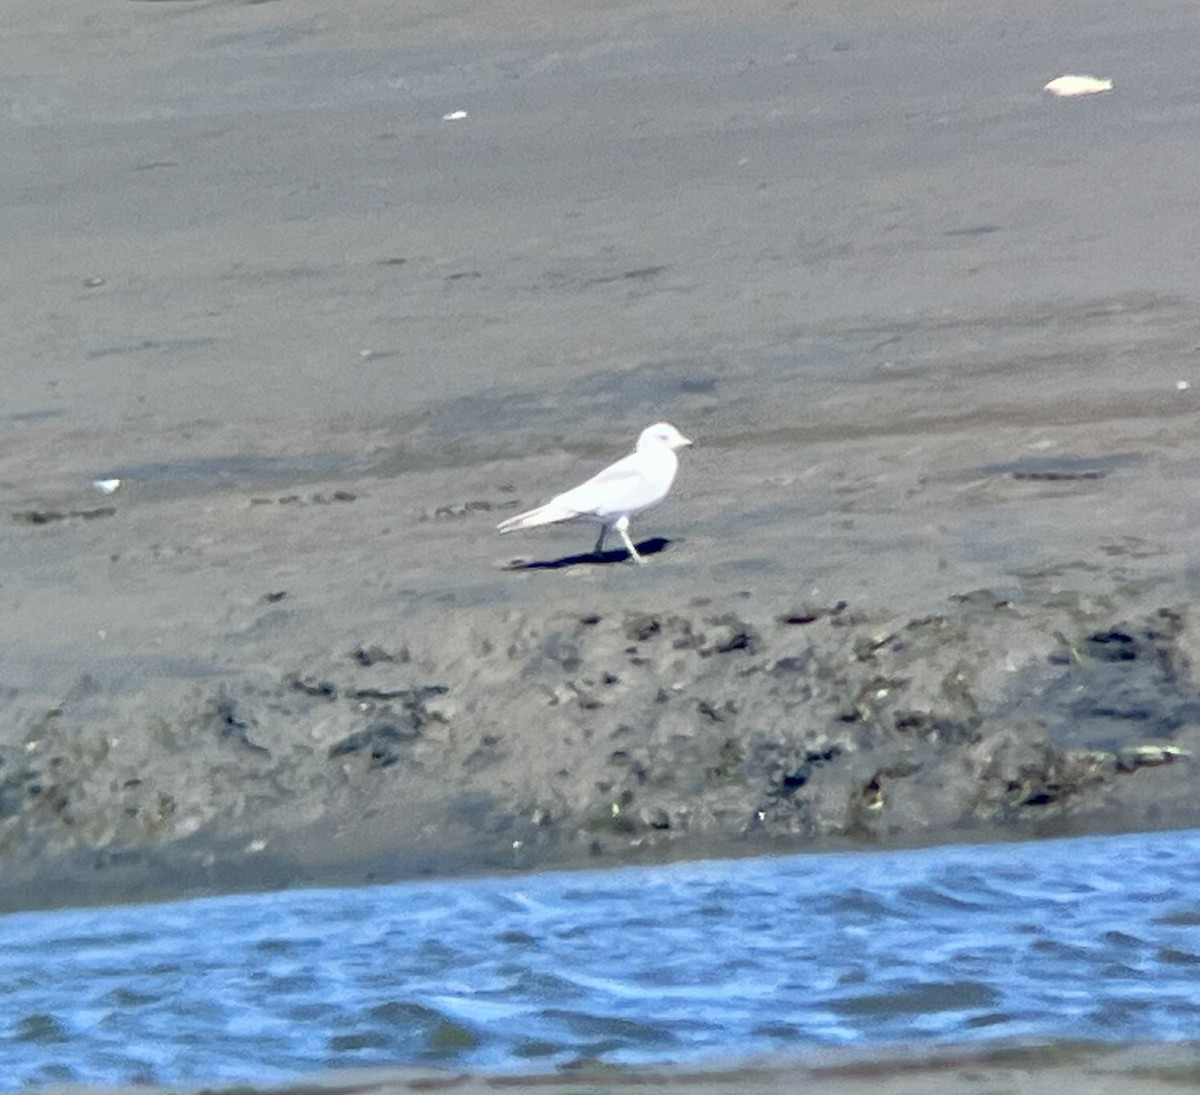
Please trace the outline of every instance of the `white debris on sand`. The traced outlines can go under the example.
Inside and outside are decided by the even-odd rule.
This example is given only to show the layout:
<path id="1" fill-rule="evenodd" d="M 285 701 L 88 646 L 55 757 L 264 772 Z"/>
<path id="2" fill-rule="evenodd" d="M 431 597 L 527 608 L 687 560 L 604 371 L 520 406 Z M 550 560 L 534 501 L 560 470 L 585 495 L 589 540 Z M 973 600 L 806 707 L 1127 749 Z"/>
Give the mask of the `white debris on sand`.
<path id="1" fill-rule="evenodd" d="M 1058 77 L 1046 84 L 1043 90 L 1057 97 L 1074 97 L 1095 94 L 1112 90 L 1114 86 L 1113 80 L 1089 75 L 1075 75 L 1069 74 Z"/>

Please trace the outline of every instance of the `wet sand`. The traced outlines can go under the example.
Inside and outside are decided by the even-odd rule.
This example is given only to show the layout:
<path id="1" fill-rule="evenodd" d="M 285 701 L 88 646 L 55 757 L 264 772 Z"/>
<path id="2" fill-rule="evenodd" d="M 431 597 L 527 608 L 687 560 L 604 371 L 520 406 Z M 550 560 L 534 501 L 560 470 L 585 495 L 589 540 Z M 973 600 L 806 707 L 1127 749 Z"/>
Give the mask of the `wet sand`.
<path id="1" fill-rule="evenodd" d="M 1146 1044 L 1118 1047 L 1081 1043 L 1040 1047 L 1005 1046 L 983 1049 L 951 1047 L 931 1052 L 904 1050 L 868 1055 L 831 1051 L 793 1059 L 782 1058 L 707 1069 L 633 1069 L 587 1066 L 558 1075 L 535 1074 L 486 1076 L 425 1070 L 369 1070 L 316 1077 L 299 1086 L 253 1089 L 241 1086 L 229 1091 L 272 1095 L 398 1095 L 413 1092 L 453 1091 L 467 1095 L 495 1092 L 536 1091 L 554 1095 L 612 1095 L 646 1089 L 684 1095 L 714 1095 L 735 1090 L 740 1095 L 786 1095 L 795 1091 L 820 1095 L 854 1095 L 866 1091 L 895 1095 L 918 1091 L 942 1095 L 983 1095 L 1002 1091 L 1014 1095 L 1086 1095 L 1130 1092 L 1136 1095 L 1164 1095 L 1200 1089 L 1197 1049 L 1193 1044 Z"/>
<path id="2" fill-rule="evenodd" d="M 0 780 L 1 901 L 8 908 L 540 865 L 1193 824 L 1195 504 L 1197 146 L 1186 18 L 1170 6 L 905 4 L 571 4 L 322 4 L 134 0 L 104 7 L 11 0 L 0 14 L 3 120 L 14 153 L 0 164 L 7 260 L 0 285 L 4 512 Z M 587 559 L 588 529 L 497 539 L 494 523 L 622 454 L 643 424 L 665 416 L 696 438 L 669 503 L 634 524 L 651 565 Z M 1039 91 L 1047 79 L 1077 68 L 1116 79 L 1113 93 L 1067 103 Z M 109 475 L 124 485 L 104 496 L 90 482 Z"/>

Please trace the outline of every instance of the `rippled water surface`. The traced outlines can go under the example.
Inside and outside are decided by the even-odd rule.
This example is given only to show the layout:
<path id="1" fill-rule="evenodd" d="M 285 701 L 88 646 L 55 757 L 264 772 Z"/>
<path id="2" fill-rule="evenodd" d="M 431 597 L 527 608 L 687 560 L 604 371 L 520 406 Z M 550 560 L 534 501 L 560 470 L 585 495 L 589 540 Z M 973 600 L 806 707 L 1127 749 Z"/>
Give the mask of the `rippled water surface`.
<path id="1" fill-rule="evenodd" d="M 817 1046 L 1044 1037 L 1131 1040 L 1193 1038 L 1200 1027 L 1200 831 L 1027 844 L 697 863 L 666 867 L 233 897 L 154 906 L 10 915 L 0 918 L 0 1073 L 10 1084 L 272 1081 L 332 1068 L 384 1064 L 538 1068 L 587 1056 L 622 1062 L 666 1062 Z"/>

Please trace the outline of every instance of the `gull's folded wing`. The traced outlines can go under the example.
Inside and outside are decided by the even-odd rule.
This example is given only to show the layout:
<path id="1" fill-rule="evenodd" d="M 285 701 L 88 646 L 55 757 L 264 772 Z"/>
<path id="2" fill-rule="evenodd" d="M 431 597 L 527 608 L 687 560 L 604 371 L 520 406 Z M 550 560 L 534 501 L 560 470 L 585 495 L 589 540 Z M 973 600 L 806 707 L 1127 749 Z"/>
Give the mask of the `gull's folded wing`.
<path id="1" fill-rule="evenodd" d="M 654 485 L 648 482 L 642 463 L 634 453 L 606 468 L 582 484 L 555 497 L 550 504 L 579 515 L 605 516 L 634 510 L 652 501 L 655 493 Z"/>

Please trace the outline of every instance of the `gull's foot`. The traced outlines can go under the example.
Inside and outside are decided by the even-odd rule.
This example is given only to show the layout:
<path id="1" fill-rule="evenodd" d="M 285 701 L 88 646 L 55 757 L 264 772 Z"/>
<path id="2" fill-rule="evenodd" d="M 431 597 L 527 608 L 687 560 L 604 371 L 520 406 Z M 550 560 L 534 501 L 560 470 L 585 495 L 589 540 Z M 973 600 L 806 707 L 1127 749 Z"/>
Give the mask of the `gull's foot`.
<path id="1" fill-rule="evenodd" d="M 638 552 L 627 531 L 628 518 L 623 518 L 617 523 L 616 528 L 628 553 L 629 557 L 635 562 L 639 564 L 644 564 L 645 560 Z"/>
<path id="2" fill-rule="evenodd" d="M 548 559 L 513 559 L 501 568 L 510 571 L 555 570 L 584 565 L 628 565 L 631 561 L 648 566 L 652 557 L 662 552 L 670 545 L 671 541 L 661 537 L 653 537 L 642 541 L 636 547 L 635 553 L 630 553 L 626 547 L 608 549 L 598 556 L 590 552 Z"/>

